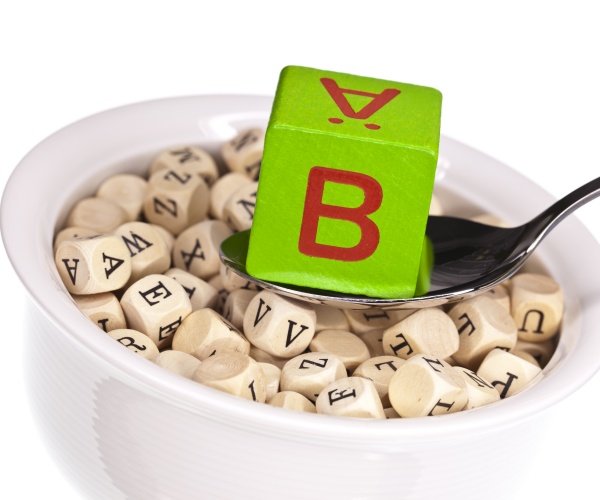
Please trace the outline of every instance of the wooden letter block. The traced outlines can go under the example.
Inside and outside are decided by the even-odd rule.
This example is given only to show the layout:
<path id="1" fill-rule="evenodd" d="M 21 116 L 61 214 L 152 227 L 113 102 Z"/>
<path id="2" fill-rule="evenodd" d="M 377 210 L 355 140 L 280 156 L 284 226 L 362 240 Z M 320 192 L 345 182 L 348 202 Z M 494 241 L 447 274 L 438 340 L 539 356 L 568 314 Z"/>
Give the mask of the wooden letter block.
<path id="1" fill-rule="evenodd" d="M 223 316 L 237 328 L 243 331 L 243 324 L 244 316 L 249 305 L 253 298 L 257 295 L 258 291 L 239 288 L 230 292 L 225 301 L 223 308 Z"/>
<path id="2" fill-rule="evenodd" d="M 253 223 L 258 182 L 250 182 L 249 184 L 245 184 L 238 188 L 227 200 L 223 208 L 223 219 L 234 232 L 250 229 Z"/>
<path id="3" fill-rule="evenodd" d="M 370 357 L 369 349 L 365 343 L 356 335 L 350 332 L 341 330 L 325 330 L 316 333 L 309 345 L 309 349 L 314 352 L 323 352 L 332 354 L 339 358 L 350 373 Z"/>
<path id="4" fill-rule="evenodd" d="M 274 365 L 283 370 L 283 367 L 290 359 L 277 357 L 270 354 L 250 344 L 250 351 L 249 355 L 255 360 L 259 362 L 269 363 Z"/>
<path id="5" fill-rule="evenodd" d="M 264 145 L 265 137 L 265 133 L 263 129 L 259 128 L 250 128 L 238 132 L 234 138 L 224 144 L 221 151 L 223 159 L 230 171 L 241 173 L 253 180 L 257 180 L 259 176 Z"/>
<path id="6" fill-rule="evenodd" d="M 302 411 L 310 413 L 316 413 L 316 409 L 315 404 L 301 394 L 293 391 L 281 391 L 266 401 L 269 405 L 283 408 L 298 411 Z"/>
<path id="7" fill-rule="evenodd" d="M 562 319 L 564 307 L 563 293 L 561 288 L 552 278 L 540 274 L 522 273 L 512 278 L 510 282 L 511 306 L 512 314 L 518 329 L 519 339 L 532 342 L 540 342 L 550 339 L 558 333 Z"/>
<path id="8" fill-rule="evenodd" d="M 459 347 L 459 336 L 456 326 L 447 314 L 438 308 L 426 308 L 417 311 L 395 325 L 385 330 L 383 337 L 383 348 L 385 353 L 407 359 L 416 354 L 425 354 L 443 359 L 455 353 Z"/>
<path id="9" fill-rule="evenodd" d="M 321 304 L 310 304 L 316 314 L 316 330 L 317 332 L 328 329 L 345 330 L 350 332 L 350 326 L 347 318 L 343 310 L 335 307 Z"/>
<path id="10" fill-rule="evenodd" d="M 266 401 L 269 401 L 269 399 L 279 392 L 280 379 L 281 375 L 281 369 L 278 367 L 270 363 L 258 362 L 259 365 L 263 371 L 264 376 L 265 380 L 266 394 Z"/>
<path id="11" fill-rule="evenodd" d="M 123 295 L 120 302 L 124 312 L 128 326 L 149 336 L 161 350 L 171 345 L 173 335 L 182 322 L 192 311 L 190 300 L 184 288 L 175 280 L 164 275 L 152 274 L 140 279 L 128 288 Z"/>
<path id="12" fill-rule="evenodd" d="M 61 278 L 69 293 L 81 295 L 94 294 L 117 290 L 127 283 L 131 274 L 131 259 L 127 248 L 119 237 L 112 235 L 102 235 L 63 241 L 58 247 L 55 256 L 55 263 Z"/>
<path id="13" fill-rule="evenodd" d="M 384 407 L 389 407 L 391 404 L 388 396 L 390 380 L 400 366 L 406 361 L 395 356 L 389 356 L 385 355 L 371 358 L 360 364 L 353 372 L 351 376 L 367 378 L 372 381 L 375 387 Z"/>
<path id="14" fill-rule="evenodd" d="M 169 230 L 157 224 L 150 224 L 163 238 L 166 244 L 169 249 L 169 252 L 171 252 L 174 245 L 175 237 Z"/>
<path id="15" fill-rule="evenodd" d="M 550 360 L 555 351 L 555 346 L 554 339 L 550 339 L 542 342 L 530 342 L 518 339 L 514 349 L 518 349 L 522 352 L 526 352 L 533 356 L 539 366 L 544 368 Z"/>
<path id="16" fill-rule="evenodd" d="M 184 145 L 165 150 L 160 153 L 154 158 L 149 171 L 150 176 L 159 171 L 178 168 L 191 174 L 200 176 L 209 187 L 217 180 L 219 174 L 217 164 L 211 155 L 199 147 Z"/>
<path id="17" fill-rule="evenodd" d="M 111 232 L 122 224 L 128 221 L 128 216 L 124 209 L 113 201 L 101 198 L 93 197 L 89 197 L 81 200 L 75 205 L 69 214 L 66 223 L 66 227 L 76 226 L 86 228 L 94 231 L 98 234 L 105 234 Z"/>
<path id="18" fill-rule="evenodd" d="M 216 309 L 219 299 L 219 291 L 213 286 L 207 282 L 181 269 L 175 268 L 169 268 L 164 274 L 181 284 L 187 293 L 191 303 L 193 312 L 205 308 L 211 308 Z"/>
<path id="19" fill-rule="evenodd" d="M 280 381 L 280 389 L 283 391 L 292 391 L 300 393 L 314 403 L 324 387 L 339 379 L 347 376 L 347 371 L 342 361 L 335 356 L 327 353 L 311 352 L 299 355 L 291 359 L 283 366 Z"/>
<path id="20" fill-rule="evenodd" d="M 467 410 L 487 405 L 500 400 L 500 396 L 498 392 L 492 384 L 471 370 L 463 367 L 456 366 L 453 367 L 466 383 L 468 395 L 468 401 L 463 410 Z"/>
<path id="21" fill-rule="evenodd" d="M 481 295 L 487 296 L 493 299 L 503 306 L 507 311 L 511 312 L 510 295 L 507 287 L 502 284 L 489 290 Z"/>
<path id="22" fill-rule="evenodd" d="M 403 319 L 415 312 L 415 310 L 406 309 L 400 310 L 386 310 L 373 308 L 366 310 L 349 310 L 349 309 L 342 311 L 345 313 L 350 324 L 350 331 L 357 334 L 362 334 L 368 331 L 378 329 L 386 329 L 396 324 Z"/>
<path id="23" fill-rule="evenodd" d="M 316 405 L 317 413 L 358 418 L 369 418 L 384 419 L 386 418 L 382 404 L 376 389 L 372 381 L 361 377 L 347 377 L 335 381 L 325 387 L 316 400 Z"/>
<path id="24" fill-rule="evenodd" d="M 502 349 L 493 349 L 485 358 L 477 371 L 477 375 L 491 383 L 499 393 L 501 399 L 511 396 L 519 391 L 541 374 L 541 368 L 513 354 Z"/>
<path id="25" fill-rule="evenodd" d="M 206 308 L 190 313 L 182 322 L 173 336 L 173 349 L 185 352 L 203 361 L 209 357 L 224 352 L 240 352 L 244 354 L 249 354 L 250 345 L 247 339 L 237 329 L 214 310 Z"/>
<path id="26" fill-rule="evenodd" d="M 379 329 L 370 330 L 361 334 L 357 334 L 363 341 L 367 346 L 369 350 L 371 357 L 383 356 L 385 354 L 383 346 L 383 335 L 386 330 L 381 328 Z"/>
<path id="27" fill-rule="evenodd" d="M 262 291 L 255 296 L 249 304 L 244 317 L 243 326 L 244 333 L 250 342 L 257 347 L 277 357 L 290 358 L 304 352 L 309 345 L 315 333 L 316 314 L 310 307 L 299 302 L 287 299 L 269 291 Z"/>
<path id="28" fill-rule="evenodd" d="M 117 329 L 106 332 L 109 336 L 116 340 L 131 351 L 144 358 L 153 361 L 159 354 L 159 350 L 153 341 L 143 333 L 132 329 L 126 328 L 124 329 Z"/>
<path id="29" fill-rule="evenodd" d="M 459 334 L 460 345 L 458 349 L 451 357 L 460 365 L 476 371 L 484 357 L 495 347 L 510 349 L 515 346 L 517 339 L 517 328 L 514 321 L 506 309 L 498 302 L 488 296 L 478 296 L 458 303 L 447 313 L 455 324 Z"/>
<path id="30" fill-rule="evenodd" d="M 230 172 L 217 179 L 210 189 L 210 197 L 209 214 L 215 219 L 224 220 L 223 215 L 223 209 L 226 203 L 233 193 L 246 184 L 253 182 L 245 175 L 240 173 Z"/>
<path id="31" fill-rule="evenodd" d="M 218 390 L 247 399 L 263 403 L 266 401 L 266 385 L 263 371 L 258 363 L 245 354 L 237 352 L 223 352 L 210 357 L 201 362 L 194 375 L 193 380 Z"/>
<path id="32" fill-rule="evenodd" d="M 177 235 L 188 227 L 205 219 L 208 211 L 209 193 L 207 184 L 199 177 L 182 170 L 175 168 L 171 169 L 160 170 L 150 177 L 143 205 L 143 212 L 148 222 L 160 225 Z"/>
<path id="33" fill-rule="evenodd" d="M 221 261 L 219 255 L 220 246 L 223 240 L 232 234 L 231 229 L 223 222 L 216 220 L 206 220 L 190 226 L 178 235 L 173 245 L 173 263 L 175 267 L 182 269 L 202 279 L 209 279 L 219 273 Z"/>
<path id="34" fill-rule="evenodd" d="M 101 234 L 99 232 L 92 229 L 74 226 L 73 226 L 60 230 L 56 235 L 54 239 L 53 250 L 55 254 L 59 245 L 64 241 L 71 240 L 79 238 L 85 238 L 94 236 L 98 236 Z"/>
<path id="35" fill-rule="evenodd" d="M 218 312 L 222 312 L 225 301 L 229 293 L 225 288 L 223 284 L 223 279 L 220 273 L 208 280 L 209 285 L 213 286 L 218 292 L 218 299 L 217 304 L 214 309 Z M 223 264 L 222 267 L 226 267 Z"/>
<path id="36" fill-rule="evenodd" d="M 417 354 L 408 359 L 400 366 L 392 377 L 389 387 L 389 398 L 393 407 L 401 417 L 414 417 L 440 415 L 461 411 L 468 402 L 468 393 L 465 381 L 449 364 L 440 359 L 421 354 Z"/>
<path id="37" fill-rule="evenodd" d="M 128 250 L 131 261 L 131 275 L 129 280 L 127 286 L 147 275 L 152 274 L 160 274 L 168 270 L 171 264 L 171 254 L 163 236 L 157 231 L 153 225 L 147 223 L 134 221 L 123 224 L 116 229 L 113 234 L 121 238 Z"/>
<path id="38" fill-rule="evenodd" d="M 96 197 L 112 201 L 118 205 L 126 212 L 128 221 L 135 221 L 139 219 L 142 211 L 142 205 L 147 187 L 147 181 L 140 176 L 132 174 L 121 174 L 108 177 L 98 188 L 96 192 Z"/>
<path id="39" fill-rule="evenodd" d="M 158 355 L 154 361 L 159 366 L 191 380 L 201 361 L 185 352 L 174 350 L 165 350 Z"/>
<path id="40" fill-rule="evenodd" d="M 122 329 L 127 328 L 125 317 L 118 299 L 114 293 L 110 292 L 88 295 L 73 295 L 72 297 L 79 309 L 94 323 L 106 332 L 117 329 Z"/>
<path id="41" fill-rule="evenodd" d="M 282 70 L 266 135 L 255 216 L 249 246 L 247 268 L 250 274 L 264 280 L 377 297 L 412 297 L 415 292 L 437 161 L 440 131 L 441 95 L 437 90 L 425 87 L 309 68 L 290 66 Z"/>

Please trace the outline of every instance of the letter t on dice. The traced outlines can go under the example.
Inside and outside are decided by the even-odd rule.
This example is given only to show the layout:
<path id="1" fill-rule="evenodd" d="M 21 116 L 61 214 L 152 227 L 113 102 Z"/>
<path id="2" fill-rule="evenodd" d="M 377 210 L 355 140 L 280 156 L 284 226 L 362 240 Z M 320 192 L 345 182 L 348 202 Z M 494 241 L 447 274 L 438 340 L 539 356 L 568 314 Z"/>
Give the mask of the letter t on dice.
<path id="1" fill-rule="evenodd" d="M 415 294 L 438 155 L 441 111 L 441 93 L 432 88 L 289 65 L 282 70 L 267 131 L 247 260 L 247 270 L 253 276 L 264 280 L 340 292 L 387 298 L 411 297 Z"/>

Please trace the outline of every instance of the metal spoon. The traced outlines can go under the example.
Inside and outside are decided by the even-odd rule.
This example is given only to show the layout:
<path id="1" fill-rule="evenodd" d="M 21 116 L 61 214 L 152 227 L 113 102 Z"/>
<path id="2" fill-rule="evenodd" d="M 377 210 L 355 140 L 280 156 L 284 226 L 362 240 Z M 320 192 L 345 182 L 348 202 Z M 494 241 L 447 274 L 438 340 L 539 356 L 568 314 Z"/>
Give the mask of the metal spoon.
<path id="1" fill-rule="evenodd" d="M 263 281 L 247 274 L 245 266 L 250 230 L 234 234 L 221 244 L 221 258 L 225 265 L 254 285 L 293 298 L 315 303 L 320 303 L 342 308 L 357 309 L 377 308 L 386 309 L 408 309 L 435 306 L 466 299 L 490 289 L 512 276 L 520 268 L 546 235 L 561 221 L 578 208 L 600 195 L 600 177 L 582 186 L 558 201 L 529 222 L 520 226 L 509 228 L 494 227 L 455 217 L 429 216 L 426 232 L 434 247 L 434 265 L 431 276 L 431 287 L 427 294 L 412 298 L 384 299 L 353 295 Z"/>

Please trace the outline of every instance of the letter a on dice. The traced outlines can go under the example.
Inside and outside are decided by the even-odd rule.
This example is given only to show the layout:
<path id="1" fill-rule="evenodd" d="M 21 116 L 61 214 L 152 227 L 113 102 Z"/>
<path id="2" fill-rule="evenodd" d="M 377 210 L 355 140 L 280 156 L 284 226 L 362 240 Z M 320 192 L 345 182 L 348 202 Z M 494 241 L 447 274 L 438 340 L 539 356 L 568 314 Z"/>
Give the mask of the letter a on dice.
<path id="1" fill-rule="evenodd" d="M 289 65 L 282 70 L 267 131 L 247 260 L 249 274 L 264 280 L 348 293 L 388 298 L 413 296 L 416 288 L 437 161 L 440 133 L 441 93 L 432 88 Z"/>

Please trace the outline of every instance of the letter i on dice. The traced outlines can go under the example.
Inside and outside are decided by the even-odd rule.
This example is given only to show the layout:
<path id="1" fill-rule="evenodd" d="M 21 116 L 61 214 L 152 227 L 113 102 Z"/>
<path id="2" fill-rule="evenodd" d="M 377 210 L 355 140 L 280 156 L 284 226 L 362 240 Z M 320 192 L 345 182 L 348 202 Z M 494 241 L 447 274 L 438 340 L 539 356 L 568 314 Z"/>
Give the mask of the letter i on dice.
<path id="1" fill-rule="evenodd" d="M 267 131 L 247 260 L 247 269 L 250 274 L 263 280 L 384 298 L 410 297 L 424 290 L 419 272 L 426 245 L 425 231 L 432 194 L 439 146 L 441 107 L 441 93 L 432 88 L 289 65 L 282 70 Z"/>

